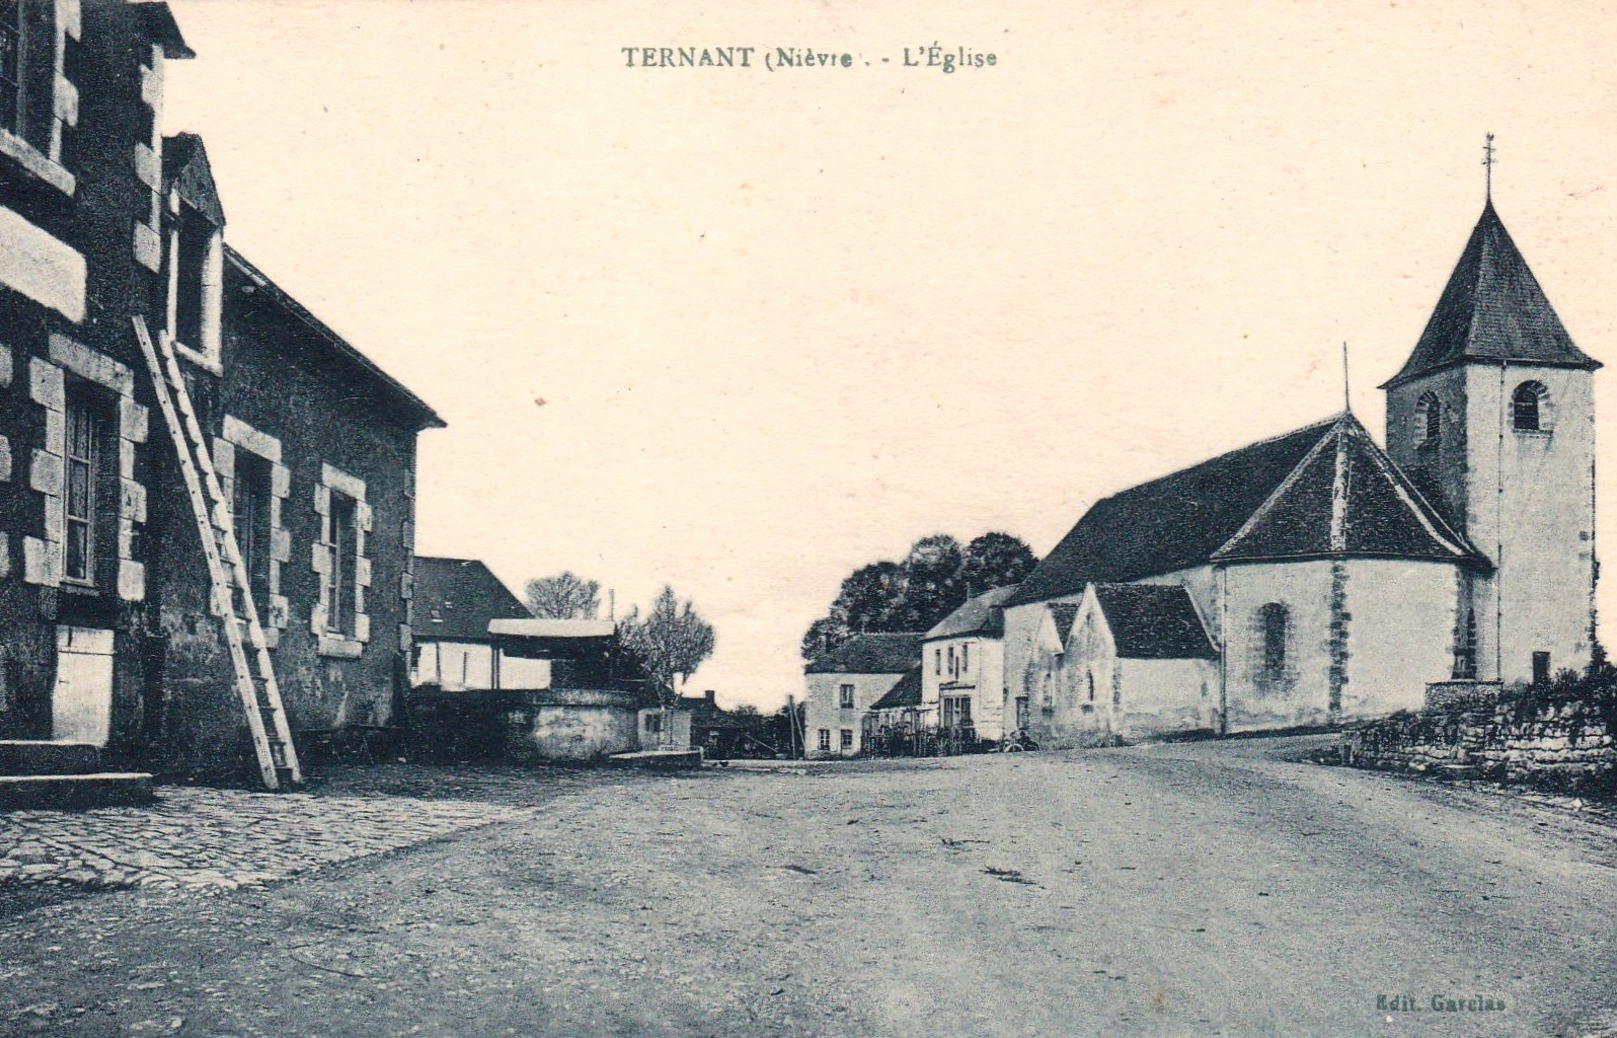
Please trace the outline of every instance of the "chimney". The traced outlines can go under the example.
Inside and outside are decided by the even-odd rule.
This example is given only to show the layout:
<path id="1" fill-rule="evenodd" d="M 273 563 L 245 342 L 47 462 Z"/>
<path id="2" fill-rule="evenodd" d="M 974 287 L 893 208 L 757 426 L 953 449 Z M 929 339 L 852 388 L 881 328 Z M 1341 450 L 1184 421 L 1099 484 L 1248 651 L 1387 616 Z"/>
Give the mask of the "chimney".
<path id="1" fill-rule="evenodd" d="M 706 701 L 709 705 L 715 705 L 715 691 L 710 689 L 704 692 Z"/>

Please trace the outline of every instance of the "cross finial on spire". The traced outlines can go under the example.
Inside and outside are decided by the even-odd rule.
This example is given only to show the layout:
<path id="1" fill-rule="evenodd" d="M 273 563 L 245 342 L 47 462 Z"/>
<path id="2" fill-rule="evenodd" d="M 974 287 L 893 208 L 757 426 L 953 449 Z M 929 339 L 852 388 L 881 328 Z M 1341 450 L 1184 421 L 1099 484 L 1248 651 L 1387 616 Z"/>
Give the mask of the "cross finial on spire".
<path id="1" fill-rule="evenodd" d="M 1491 201 L 1491 177 L 1492 169 L 1496 161 L 1495 150 L 1493 143 L 1495 135 L 1489 131 L 1486 135 L 1482 164 L 1485 169 L 1485 200 Z"/>
<path id="2" fill-rule="evenodd" d="M 1344 341 L 1342 347 L 1342 363 L 1344 387 L 1344 413 L 1351 414 L 1351 399 L 1349 373 L 1349 350 L 1348 343 Z"/>

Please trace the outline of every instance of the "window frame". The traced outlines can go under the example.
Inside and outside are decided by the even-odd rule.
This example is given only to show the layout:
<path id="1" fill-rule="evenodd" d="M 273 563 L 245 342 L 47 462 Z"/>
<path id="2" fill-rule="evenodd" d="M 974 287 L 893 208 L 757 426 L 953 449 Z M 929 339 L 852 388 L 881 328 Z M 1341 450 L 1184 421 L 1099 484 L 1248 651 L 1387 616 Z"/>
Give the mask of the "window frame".
<path id="1" fill-rule="evenodd" d="M 843 752 L 849 751 L 854 749 L 854 731 L 850 728 L 839 728 L 839 750 Z"/>
<path id="2" fill-rule="evenodd" d="M 820 752 L 830 752 L 831 748 L 831 730 L 828 728 L 818 728 L 817 745 Z"/>
<path id="3" fill-rule="evenodd" d="M 1510 401 L 1511 427 L 1516 433 L 1546 433 L 1550 431 L 1549 412 L 1549 390 L 1543 383 L 1534 378 L 1519 383 L 1512 392 Z M 1530 420 L 1531 424 L 1524 424 L 1524 418 Z"/>
<path id="4" fill-rule="evenodd" d="M 105 422 L 91 389 L 75 380 L 68 383 L 65 395 L 62 504 L 63 518 L 62 581 L 85 589 L 97 587 L 98 528 L 102 511 L 103 460 L 105 455 Z M 78 554 L 83 566 L 82 574 L 73 572 L 75 531 L 82 533 L 83 541 Z M 74 493 L 76 472 L 83 473 L 83 487 L 79 495 Z M 81 497 L 82 507 L 74 509 L 75 496 Z M 82 428 L 84 438 L 81 449 L 80 433 Z"/>
<path id="5" fill-rule="evenodd" d="M 845 683 L 839 685 L 838 694 L 839 709 L 844 710 L 856 709 L 856 688 L 854 684 Z"/>

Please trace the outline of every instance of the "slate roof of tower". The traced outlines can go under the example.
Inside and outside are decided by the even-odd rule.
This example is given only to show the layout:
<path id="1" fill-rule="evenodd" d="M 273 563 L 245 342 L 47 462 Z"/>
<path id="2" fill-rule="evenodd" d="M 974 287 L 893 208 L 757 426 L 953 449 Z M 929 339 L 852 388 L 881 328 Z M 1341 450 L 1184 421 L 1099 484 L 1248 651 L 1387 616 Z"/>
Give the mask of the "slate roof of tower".
<path id="1" fill-rule="evenodd" d="M 924 639 L 928 641 L 977 634 L 999 637 L 1003 634 L 1003 603 L 1016 589 L 1015 584 L 992 590 L 969 599 L 927 632 Z"/>
<path id="2" fill-rule="evenodd" d="M 489 624 L 493 619 L 531 618 L 531 612 L 480 560 L 417 556 L 414 567 L 414 597 L 415 635 L 419 640 L 484 641 L 489 639 Z"/>
<path id="3" fill-rule="evenodd" d="M 880 710 L 919 706 L 922 700 L 922 679 L 919 667 L 907 672 L 879 699 L 871 706 L 870 710 Z"/>
<path id="4" fill-rule="evenodd" d="M 1096 503 L 1024 580 L 1005 604 L 1011 606 L 1081 592 L 1087 584 L 1125 582 L 1203 564 L 1246 523 L 1334 423 L 1332 419 L 1244 447 L 1172 474 L 1123 491 Z"/>
<path id="5" fill-rule="evenodd" d="M 1214 659 L 1217 655 L 1187 590 L 1180 585 L 1120 584 L 1096 584 L 1095 590 L 1097 602 L 1110 630 L 1120 658 L 1141 659 Z"/>
<path id="6" fill-rule="evenodd" d="M 1463 561 L 1481 559 L 1480 554 L 1433 508 L 1351 414 L 1343 415 L 1257 512 L 1213 557 L 1217 561 L 1344 556 Z"/>
<path id="7" fill-rule="evenodd" d="M 1218 561 L 1341 556 L 1361 556 L 1481 561 L 1483 557 L 1439 515 L 1349 413 L 1221 456 L 1097 502 L 1023 582 L 1007 606 L 1081 592 L 1087 583 L 1125 583 Z M 1338 453 L 1343 457 L 1344 510 L 1340 527 L 1333 523 Z"/>
<path id="8" fill-rule="evenodd" d="M 818 657 L 806 667 L 806 673 L 900 674 L 919 664 L 923 634 L 916 632 L 901 633 L 868 633 L 855 636 L 835 649 Z"/>
<path id="9" fill-rule="evenodd" d="M 1574 344 L 1489 200 L 1411 356 L 1396 376 L 1382 387 L 1390 387 L 1443 367 L 1468 360 L 1509 361 L 1592 370 L 1601 366 Z"/>

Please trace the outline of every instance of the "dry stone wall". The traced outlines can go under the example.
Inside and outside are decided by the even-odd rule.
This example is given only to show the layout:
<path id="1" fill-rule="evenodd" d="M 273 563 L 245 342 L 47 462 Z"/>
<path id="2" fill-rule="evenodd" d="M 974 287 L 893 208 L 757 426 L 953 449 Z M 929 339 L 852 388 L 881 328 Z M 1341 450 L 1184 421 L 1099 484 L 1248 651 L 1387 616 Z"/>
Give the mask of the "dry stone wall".
<path id="1" fill-rule="evenodd" d="M 1351 734 L 1344 749 L 1345 762 L 1355 766 L 1460 777 L 1472 777 L 1565 790 L 1610 790 L 1617 786 L 1617 752 L 1609 706 L 1577 700 L 1557 704 L 1510 701 L 1484 705 L 1462 702 L 1417 713 L 1401 713 L 1366 725 Z"/>

